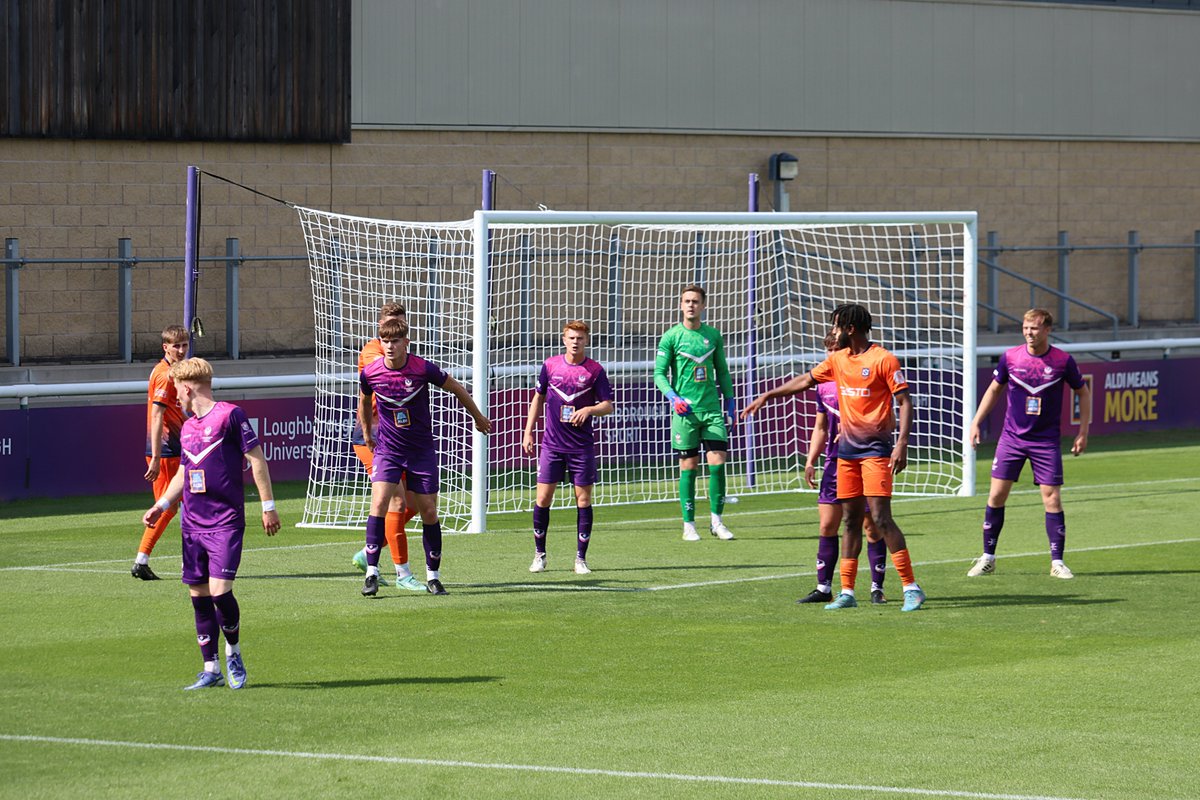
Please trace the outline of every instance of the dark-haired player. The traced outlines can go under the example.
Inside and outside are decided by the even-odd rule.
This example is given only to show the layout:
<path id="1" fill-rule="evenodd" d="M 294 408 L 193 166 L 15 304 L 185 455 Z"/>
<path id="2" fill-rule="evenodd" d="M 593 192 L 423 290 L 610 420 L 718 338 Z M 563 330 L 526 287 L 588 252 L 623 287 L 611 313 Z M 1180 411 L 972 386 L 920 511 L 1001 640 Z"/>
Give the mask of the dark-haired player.
<path id="1" fill-rule="evenodd" d="M 465 388 L 438 366 L 408 351 L 408 323 L 401 319 L 387 319 L 379 325 L 379 335 L 384 357 L 365 366 L 360 373 L 360 393 L 358 413 L 366 446 L 373 452 L 371 506 L 366 527 L 367 572 L 361 594 L 372 597 L 378 590 L 380 550 L 385 540 L 385 516 L 393 499 L 404 486 L 410 491 L 423 524 L 422 538 L 426 559 L 427 591 L 441 596 L 447 593 L 440 579 L 442 534 L 437 505 L 440 482 L 438 454 L 433 434 L 428 386 L 432 385 L 452 393 L 473 418 L 476 429 L 484 433 L 491 432 L 491 423 L 480 411 Z"/>
<path id="2" fill-rule="evenodd" d="M 756 398 L 743 413 L 743 417 L 753 414 L 771 398 L 789 396 L 824 382 L 837 383 L 842 425 L 838 451 L 837 495 L 844 506 L 846 517 L 841 564 L 841 592 L 825 609 L 836 610 L 857 606 L 854 591 L 862 539 L 862 529 L 867 506 L 885 541 L 904 590 L 903 612 L 920 610 L 926 595 L 916 582 L 904 535 L 890 514 L 893 477 L 907 466 L 907 447 L 914 413 L 908 385 L 895 356 L 867 338 L 873 324 L 869 310 L 858 304 L 845 304 L 834 309 L 830 318 L 838 349 L 817 367 Z M 892 436 L 897 426 L 892 402 L 899 406 L 899 432 L 893 445 Z"/>

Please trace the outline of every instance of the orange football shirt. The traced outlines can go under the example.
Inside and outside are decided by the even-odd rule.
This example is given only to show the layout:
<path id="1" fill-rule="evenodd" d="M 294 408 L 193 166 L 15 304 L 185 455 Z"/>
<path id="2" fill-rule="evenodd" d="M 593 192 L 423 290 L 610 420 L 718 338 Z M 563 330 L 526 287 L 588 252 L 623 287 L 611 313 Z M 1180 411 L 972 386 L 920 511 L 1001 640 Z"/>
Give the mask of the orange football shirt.
<path id="1" fill-rule="evenodd" d="M 809 373 L 817 383 L 837 382 L 841 417 L 841 433 L 838 458 L 855 459 L 874 457 L 889 457 L 893 449 L 892 435 L 896 424 L 893 406 L 894 395 L 909 388 L 897 358 L 880 345 L 872 343 L 866 351 L 855 356 L 849 348 L 836 351 Z"/>

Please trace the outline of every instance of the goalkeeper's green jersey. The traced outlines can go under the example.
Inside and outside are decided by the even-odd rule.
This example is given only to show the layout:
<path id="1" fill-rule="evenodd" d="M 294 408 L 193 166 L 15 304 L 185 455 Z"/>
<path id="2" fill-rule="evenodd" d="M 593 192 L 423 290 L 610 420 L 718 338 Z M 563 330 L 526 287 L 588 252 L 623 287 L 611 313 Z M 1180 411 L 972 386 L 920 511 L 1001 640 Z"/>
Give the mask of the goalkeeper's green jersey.
<path id="1" fill-rule="evenodd" d="M 722 335 L 713 327 L 703 323 L 698 330 L 690 330 L 681 323 L 675 325 L 664 333 L 658 346 L 655 363 L 654 378 L 656 387 L 665 394 L 672 390 L 691 404 L 694 410 L 721 413 L 721 396 L 731 400 L 734 396 Z"/>

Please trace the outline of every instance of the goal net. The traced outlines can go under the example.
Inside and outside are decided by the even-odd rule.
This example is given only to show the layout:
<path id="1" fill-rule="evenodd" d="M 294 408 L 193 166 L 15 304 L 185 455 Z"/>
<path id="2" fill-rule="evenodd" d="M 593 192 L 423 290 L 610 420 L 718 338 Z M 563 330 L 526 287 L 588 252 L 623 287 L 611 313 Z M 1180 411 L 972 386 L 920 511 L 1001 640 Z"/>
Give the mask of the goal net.
<path id="1" fill-rule="evenodd" d="M 537 461 L 522 454 L 520 443 L 534 383 L 543 360 L 562 351 L 561 330 L 567 321 L 581 319 L 592 328 L 589 355 L 605 366 L 615 391 L 615 413 L 595 421 L 599 475 L 593 498 L 596 506 L 676 500 L 678 466 L 669 443 L 670 407 L 652 383 L 656 345 L 662 333 L 679 320 L 679 292 L 693 282 L 708 290 L 705 321 L 722 332 L 739 409 L 760 393 L 821 362 L 831 309 L 845 302 L 863 303 L 874 316 L 872 338 L 897 355 L 912 389 L 915 412 L 907 469 L 896 478 L 895 493 L 905 495 L 971 494 L 975 463 L 963 433 L 974 408 L 975 249 L 973 213 L 815 214 L 693 214 L 478 211 L 474 220 L 440 224 L 372 220 L 299 208 L 309 252 L 316 322 L 317 389 L 312 462 L 303 526 L 360 528 L 365 522 L 371 489 L 349 442 L 358 390 L 356 360 L 362 344 L 375 335 L 379 306 L 396 300 L 407 306 L 413 350 L 464 382 L 494 425 L 490 437 L 474 432 L 470 418 L 449 393 L 431 392 L 442 479 L 440 510 L 449 529 L 484 530 L 487 514 L 531 510 Z M 734 496 L 804 491 L 803 467 L 816 410 L 815 391 L 772 403 L 731 431 L 727 491 Z M 572 492 L 558 492 L 555 504 L 573 505 Z"/>

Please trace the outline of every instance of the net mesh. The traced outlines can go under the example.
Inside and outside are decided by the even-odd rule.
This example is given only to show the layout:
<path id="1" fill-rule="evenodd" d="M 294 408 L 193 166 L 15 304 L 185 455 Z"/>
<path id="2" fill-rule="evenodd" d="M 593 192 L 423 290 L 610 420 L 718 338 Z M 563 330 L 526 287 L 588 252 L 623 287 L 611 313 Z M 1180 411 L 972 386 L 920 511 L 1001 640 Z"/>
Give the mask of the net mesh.
<path id="1" fill-rule="evenodd" d="M 615 413 L 595 421 L 599 475 L 593 503 L 607 505 L 673 500 L 677 497 L 677 463 L 669 444 L 670 408 L 653 384 L 654 354 L 661 334 L 679 320 L 679 294 L 684 285 L 699 284 L 709 293 L 704 320 L 722 332 L 738 405 L 820 362 L 831 309 L 845 302 L 861 302 L 874 315 L 873 339 L 897 355 L 912 388 L 916 417 L 910 443 L 910 465 L 895 481 L 896 494 L 952 495 L 962 488 L 964 245 L 964 223 L 820 225 L 762 225 L 493 224 L 489 229 L 488 405 L 494 431 L 488 438 L 488 513 L 528 511 L 532 503 L 537 461 L 522 454 L 520 442 L 534 383 L 543 360 L 561 351 L 561 327 L 577 318 L 591 326 L 589 355 L 605 366 L 615 391 Z M 474 248 L 472 223 L 428 224 L 368 220 L 301 209 L 310 256 L 317 327 L 317 393 L 313 461 L 303 524 L 358 528 L 365 520 L 370 487 L 348 441 L 357 395 L 356 359 L 361 345 L 375 333 L 379 305 L 394 300 L 406 304 L 414 350 L 472 386 Z M 731 433 L 728 474 L 729 495 L 804 491 L 803 467 L 816 408 L 814 391 L 768 404 L 750 423 L 739 423 Z M 448 527 L 463 529 L 470 514 L 472 425 L 468 416 L 447 393 L 434 391 L 434 417 L 442 468 L 441 511 Z M 572 492 L 557 492 L 556 505 L 573 505 Z"/>

